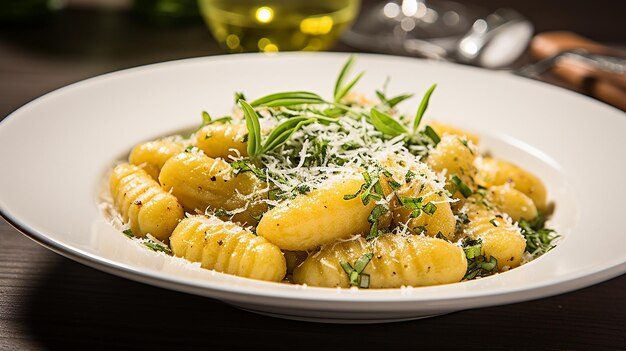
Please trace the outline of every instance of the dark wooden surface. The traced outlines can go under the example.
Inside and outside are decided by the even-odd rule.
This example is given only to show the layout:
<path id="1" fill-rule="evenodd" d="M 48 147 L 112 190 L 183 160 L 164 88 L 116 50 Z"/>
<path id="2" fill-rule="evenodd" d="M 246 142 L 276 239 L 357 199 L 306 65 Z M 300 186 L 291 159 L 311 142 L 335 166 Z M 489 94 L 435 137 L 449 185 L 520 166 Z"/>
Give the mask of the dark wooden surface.
<path id="1" fill-rule="evenodd" d="M 220 348 L 297 349 L 310 345 L 326 348 L 403 348 L 540 349 L 577 350 L 626 349 L 626 275 L 588 288 L 557 296 L 518 304 L 464 311 L 424 320 L 380 325 L 328 325 L 282 320 L 244 312 L 214 300 L 157 288 L 116 277 L 66 259 L 38 245 L 0 220 L 0 350 L 141 349 L 197 349 L 208 350 Z M 0 27 L 0 118 L 36 97 L 61 86 L 102 73 L 159 61 L 222 53 L 200 22 L 173 28 L 155 27 L 139 23 L 125 13 L 114 11 L 69 9 L 39 26 Z M 600 33 L 593 39 L 624 45 L 615 29 L 604 36 Z M 339 43 L 335 50 L 348 51 L 352 49 Z M 546 21 L 541 25 L 550 29 L 547 16 L 537 15 Z"/>

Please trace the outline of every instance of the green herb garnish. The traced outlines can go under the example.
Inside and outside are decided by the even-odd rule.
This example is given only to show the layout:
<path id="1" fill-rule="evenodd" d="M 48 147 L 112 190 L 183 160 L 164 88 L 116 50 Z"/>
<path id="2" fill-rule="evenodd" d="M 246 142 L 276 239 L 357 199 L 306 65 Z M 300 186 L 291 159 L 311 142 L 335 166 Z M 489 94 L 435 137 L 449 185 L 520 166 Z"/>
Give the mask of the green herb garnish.
<path id="1" fill-rule="evenodd" d="M 459 138 L 456 139 L 469 150 L 472 155 L 474 154 L 473 150 L 470 147 L 468 143 L 468 140 Z"/>
<path id="2" fill-rule="evenodd" d="M 377 204 L 371 212 L 369 216 L 367 221 L 371 223 L 370 231 L 366 239 L 368 241 L 373 239 L 383 234 L 378 228 L 379 218 L 383 215 L 389 211 L 385 206 L 381 204 Z"/>
<path id="3" fill-rule="evenodd" d="M 167 254 L 171 254 L 172 252 L 170 248 L 162 244 L 157 243 L 150 241 L 146 241 L 142 243 L 147 247 L 156 252 L 163 252 Z"/>
<path id="4" fill-rule="evenodd" d="M 397 121 L 390 115 L 379 110 L 375 108 L 372 108 L 370 113 L 371 115 L 371 122 L 375 128 L 384 134 L 393 137 L 404 134 L 408 133 L 408 131 L 404 125 Z"/>
<path id="5" fill-rule="evenodd" d="M 301 184 L 294 189 L 294 191 L 298 194 L 304 195 L 310 192 L 311 190 L 310 186 L 306 184 Z"/>
<path id="6" fill-rule="evenodd" d="M 437 85 L 433 84 L 427 91 L 423 97 L 419 107 L 417 111 L 413 126 L 413 135 L 417 132 L 419 125 L 425 112 L 428 107 L 429 101 L 431 96 Z"/>
<path id="7" fill-rule="evenodd" d="M 439 143 L 441 139 L 431 126 L 427 125 L 424 130 L 424 135 L 428 137 L 433 143 L 435 146 Z"/>
<path id="8" fill-rule="evenodd" d="M 240 100 L 247 100 L 245 96 L 242 92 L 235 92 L 234 95 L 234 101 L 236 105 L 239 101 Z"/>
<path id="9" fill-rule="evenodd" d="M 389 185 L 394 191 L 400 188 L 401 186 L 401 184 L 393 179 L 391 179 L 387 181 Z"/>
<path id="10" fill-rule="evenodd" d="M 212 119 L 209 113 L 205 111 L 202 111 L 202 125 L 200 126 L 204 126 L 207 125 L 211 123 Z"/>
<path id="11" fill-rule="evenodd" d="M 244 100 L 239 100 L 239 104 L 240 104 L 244 113 L 247 128 L 248 132 L 247 147 L 247 151 L 250 156 L 255 156 L 261 153 L 262 148 L 261 145 L 261 132 L 260 125 L 257 112 Z"/>
<path id="12" fill-rule="evenodd" d="M 355 55 L 351 55 L 346 62 L 342 68 L 340 72 L 336 81 L 333 95 L 334 99 L 334 102 L 338 103 L 350 90 L 358 81 L 362 77 L 365 72 L 360 73 L 351 81 L 347 84 L 344 85 L 344 81 L 349 73 L 355 61 Z"/>
<path id="13" fill-rule="evenodd" d="M 553 230 L 544 227 L 545 223 L 545 217 L 543 214 L 539 214 L 536 218 L 531 221 L 527 221 L 522 218 L 518 223 L 522 234 L 526 240 L 526 249 L 524 250 L 535 256 L 539 256 L 549 251 L 555 246 L 551 243 L 560 236 Z"/>
<path id="14" fill-rule="evenodd" d="M 146 236 L 144 240 L 143 238 L 142 244 L 147 247 L 154 251 L 159 252 L 163 252 L 169 255 L 173 254 L 172 253 L 171 249 L 165 244 L 157 239 L 153 236 L 150 234 L 146 234 Z"/>
<path id="15" fill-rule="evenodd" d="M 126 236 L 130 238 L 134 238 L 135 236 L 131 229 L 125 229 L 127 230 L 123 230 L 122 233 Z"/>
<path id="16" fill-rule="evenodd" d="M 257 107 L 261 106 L 270 107 L 283 107 L 306 104 L 322 104 L 327 102 L 317 94 L 311 92 L 301 91 L 295 91 L 291 92 L 283 92 L 271 94 L 257 99 L 249 103 L 253 107 Z"/>
<path id="17" fill-rule="evenodd" d="M 375 91 L 375 92 L 380 101 L 385 105 L 390 108 L 394 107 L 401 102 L 410 98 L 413 97 L 413 94 L 403 94 L 396 96 L 392 98 L 387 98 L 383 92 L 378 90 Z"/>
<path id="18" fill-rule="evenodd" d="M 250 162 L 250 160 L 244 159 L 240 159 L 242 160 L 237 160 L 230 164 L 234 175 L 236 176 L 241 173 L 246 172 L 251 172 L 258 178 L 265 181 L 267 178 L 266 174 Z"/>
<path id="19" fill-rule="evenodd" d="M 405 175 L 405 181 L 407 184 L 411 182 L 416 175 L 413 171 L 409 170 L 408 169 Z"/>
<path id="20" fill-rule="evenodd" d="M 378 173 L 372 174 L 366 171 L 362 173 L 364 180 L 364 182 L 356 193 L 352 194 L 347 194 L 343 196 L 343 200 L 350 200 L 356 198 L 360 194 L 363 205 L 367 206 L 371 200 L 375 201 L 380 200 L 385 197 L 380 181 Z"/>
<path id="21" fill-rule="evenodd" d="M 267 137 L 263 145 L 258 112 L 255 111 L 253 107 L 244 100 L 238 101 L 242 107 L 244 114 L 248 131 L 247 147 L 248 155 L 252 157 L 272 151 L 286 142 L 298 129 L 307 124 L 315 122 L 316 118 L 300 117 L 294 117 L 285 120 L 273 129 Z"/>
<path id="22" fill-rule="evenodd" d="M 463 241 L 462 246 L 468 262 L 468 267 L 463 280 L 470 280 L 475 278 L 488 276 L 497 273 L 497 259 L 492 256 L 487 259 L 482 252 L 482 239 L 470 239 L 468 238 Z"/>
<path id="23" fill-rule="evenodd" d="M 428 215 L 431 216 L 434 214 L 437 209 L 437 206 L 431 202 L 428 202 L 427 204 L 422 207 L 422 211 Z"/>
<path id="24" fill-rule="evenodd" d="M 259 154 L 268 152 L 272 151 L 280 146 L 286 142 L 293 134 L 304 125 L 312 123 L 317 120 L 313 118 L 301 117 L 293 117 L 282 122 L 277 126 L 272 131 L 268 136 L 264 144 L 261 148 Z"/>
<path id="25" fill-rule="evenodd" d="M 345 261 L 341 261 L 340 264 L 341 266 L 348 276 L 349 281 L 351 286 L 357 286 L 361 288 L 369 288 L 370 284 L 370 277 L 367 273 L 362 273 L 373 257 L 373 253 L 366 253 L 359 258 L 354 264 L 354 267 L 349 263 Z"/>
<path id="26" fill-rule="evenodd" d="M 450 181 L 454 186 L 454 191 L 452 191 L 453 195 L 457 190 L 466 198 L 470 197 L 473 193 L 473 191 L 465 184 L 463 182 L 457 175 L 453 175 L 450 180 Z"/>

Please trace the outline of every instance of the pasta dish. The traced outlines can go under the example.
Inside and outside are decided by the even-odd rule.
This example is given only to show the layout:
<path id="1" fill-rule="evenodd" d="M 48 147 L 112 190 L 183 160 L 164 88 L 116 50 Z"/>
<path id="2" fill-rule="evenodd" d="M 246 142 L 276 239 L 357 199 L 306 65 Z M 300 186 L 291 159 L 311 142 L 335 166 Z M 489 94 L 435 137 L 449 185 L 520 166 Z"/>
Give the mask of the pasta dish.
<path id="1" fill-rule="evenodd" d="M 484 277 L 512 269 L 549 251 L 557 235 L 544 225 L 550 210 L 545 186 L 537 176 L 507 160 L 492 157 L 479 149 L 480 137 L 459 128 L 424 118 L 436 84 L 427 89 L 416 112 L 403 115 L 397 105 L 414 95 L 388 96 L 387 83 L 371 97 L 352 91 L 364 73 L 350 76 L 356 59 L 352 55 L 340 70 L 330 99 L 310 91 L 287 91 L 249 99 L 242 93 L 235 93 L 235 106 L 230 115 L 216 118 L 203 111 L 201 126 L 187 135 L 176 135 L 136 144 L 127 160 L 114 166 L 109 179 L 110 195 L 123 233 L 155 251 L 197 262 L 204 268 L 248 278 L 323 287 L 392 288 L 446 284 Z"/>

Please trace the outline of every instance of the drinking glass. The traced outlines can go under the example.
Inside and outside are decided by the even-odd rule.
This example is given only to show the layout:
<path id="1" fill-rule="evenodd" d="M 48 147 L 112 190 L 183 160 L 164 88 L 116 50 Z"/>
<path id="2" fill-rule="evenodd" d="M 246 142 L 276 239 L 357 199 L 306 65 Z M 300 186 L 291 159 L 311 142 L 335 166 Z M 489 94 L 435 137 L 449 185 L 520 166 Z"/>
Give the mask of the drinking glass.
<path id="1" fill-rule="evenodd" d="M 314 1 L 304 0 L 199 0 L 198 3 L 202 16 L 214 37 L 223 47 L 231 52 L 245 52 L 254 51 L 269 52 L 302 50 L 307 51 L 315 51 L 328 49 L 337 41 L 340 35 L 354 20 L 359 10 L 361 0 L 318 0 Z"/>
<path id="2" fill-rule="evenodd" d="M 408 54 L 411 48 L 406 47 L 407 42 L 417 46 L 425 52 L 432 52 L 433 56 L 439 56 L 444 55 L 446 51 L 451 50 L 458 40 L 469 31 L 475 21 L 484 14 L 482 10 L 474 6 L 451 0 L 388 0 L 379 3 L 363 13 L 352 27 L 344 34 L 343 41 L 354 47 L 374 51 L 401 54 Z"/>

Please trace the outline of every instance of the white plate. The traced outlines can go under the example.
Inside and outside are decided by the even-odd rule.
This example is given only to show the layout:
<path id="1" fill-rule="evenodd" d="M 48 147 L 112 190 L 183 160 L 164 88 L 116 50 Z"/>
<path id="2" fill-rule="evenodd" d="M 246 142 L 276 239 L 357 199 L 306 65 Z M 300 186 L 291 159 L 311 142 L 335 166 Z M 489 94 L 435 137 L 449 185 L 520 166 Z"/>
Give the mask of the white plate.
<path id="1" fill-rule="evenodd" d="M 418 318 L 460 310 L 523 301 L 570 291 L 609 279 L 626 272 L 626 236 L 623 227 L 623 205 L 626 189 L 622 179 L 626 171 L 626 115 L 602 103 L 561 89 L 504 73 L 415 59 L 374 55 L 359 55 L 355 70 L 367 70 L 357 89 L 370 95 L 390 77 L 389 93 L 412 92 L 421 95 L 433 81 L 439 84 L 426 115 L 461 126 L 482 136 L 482 146 L 497 156 L 512 160 L 542 177 L 557 208 L 550 224 L 564 237 L 549 254 L 510 272 L 474 281 L 431 287 L 388 290 L 327 289 L 263 282 L 202 270 L 139 247 L 108 225 L 97 205 L 99 186 L 114 160 L 124 157 L 135 143 L 198 125 L 202 109 L 217 115 L 228 113 L 233 103 L 233 91 L 244 91 L 249 98 L 282 90 L 310 90 L 330 96 L 337 72 L 347 56 L 343 54 L 306 54 L 292 53 L 267 56 L 252 54 L 193 59 L 146 66 L 93 78 L 45 95 L 14 112 L 0 124 L 0 214 L 15 227 L 48 248 L 84 264 L 134 280 L 176 290 L 216 298 L 248 310 L 289 318 L 339 322 L 372 322 Z M 415 98 L 400 107 L 408 112 L 415 110 L 419 101 Z"/>

